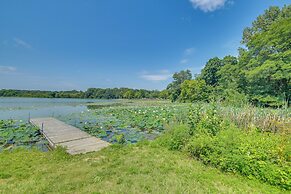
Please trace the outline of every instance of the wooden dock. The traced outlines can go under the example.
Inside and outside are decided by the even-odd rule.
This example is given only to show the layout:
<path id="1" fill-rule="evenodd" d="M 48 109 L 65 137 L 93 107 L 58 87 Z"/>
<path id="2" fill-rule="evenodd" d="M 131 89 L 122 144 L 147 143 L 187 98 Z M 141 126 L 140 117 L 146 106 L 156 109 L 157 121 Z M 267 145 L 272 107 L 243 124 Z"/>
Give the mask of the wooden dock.
<path id="1" fill-rule="evenodd" d="M 77 128 L 67 124 L 54 118 L 35 118 L 30 120 L 32 124 L 40 128 L 42 133 L 49 143 L 50 147 L 54 148 L 58 146 L 65 147 L 68 153 L 73 155 L 78 154 L 97 151 L 101 150 L 101 149 L 110 145 L 111 144 L 98 138 L 94 137 L 83 131 Z"/>

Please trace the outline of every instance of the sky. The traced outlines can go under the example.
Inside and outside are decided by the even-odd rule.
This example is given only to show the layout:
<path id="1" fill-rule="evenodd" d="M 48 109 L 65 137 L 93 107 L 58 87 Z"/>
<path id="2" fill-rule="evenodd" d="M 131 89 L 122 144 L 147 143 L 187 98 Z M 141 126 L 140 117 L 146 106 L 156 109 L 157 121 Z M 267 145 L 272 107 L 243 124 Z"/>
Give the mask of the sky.
<path id="1" fill-rule="evenodd" d="M 13 89 L 66 90 L 85 90 L 91 87 L 105 88 L 124 87 L 163 90 L 172 80 L 171 76 L 175 72 L 189 68 L 193 74 L 198 74 L 209 59 L 216 56 L 221 57 L 228 55 L 237 56 L 243 29 L 251 24 L 254 19 L 270 6 L 283 6 L 291 1 L 279 0 L 167 0 L 52 0 L 47 1 L 31 0 L 0 0 L 0 88 Z"/>

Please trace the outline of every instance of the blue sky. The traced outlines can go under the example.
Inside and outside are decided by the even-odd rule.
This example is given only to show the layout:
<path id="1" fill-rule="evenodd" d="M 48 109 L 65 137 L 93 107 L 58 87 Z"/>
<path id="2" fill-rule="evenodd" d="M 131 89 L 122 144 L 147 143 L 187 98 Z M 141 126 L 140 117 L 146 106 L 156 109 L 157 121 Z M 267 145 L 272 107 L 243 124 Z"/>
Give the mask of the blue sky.
<path id="1" fill-rule="evenodd" d="M 185 69 L 190 69 L 193 74 L 199 73 L 209 58 L 217 56 L 222 57 L 226 55 L 237 55 L 237 49 L 240 45 L 242 31 L 245 27 L 250 26 L 252 21 L 267 8 L 272 5 L 282 6 L 291 1 L 259 0 L 77 0 L 51 0 L 47 1 L 31 0 L 11 0 L 7 1 L 3 0 L 0 4 L 0 88 L 58 90 L 84 90 L 90 87 L 123 87 L 153 89 L 164 89 L 171 80 L 171 76 L 174 72 Z"/>

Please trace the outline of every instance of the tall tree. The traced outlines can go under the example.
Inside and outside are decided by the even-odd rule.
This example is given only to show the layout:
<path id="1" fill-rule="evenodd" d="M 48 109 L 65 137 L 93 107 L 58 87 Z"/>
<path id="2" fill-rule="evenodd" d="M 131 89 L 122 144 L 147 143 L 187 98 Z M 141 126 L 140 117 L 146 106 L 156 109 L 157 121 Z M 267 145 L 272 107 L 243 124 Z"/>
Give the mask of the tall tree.
<path id="1" fill-rule="evenodd" d="M 247 81 L 247 87 L 245 88 L 245 92 L 249 93 L 254 100 L 268 103 L 277 102 L 284 100 L 289 107 L 291 94 L 290 92 L 291 88 L 291 46 L 290 42 L 291 38 L 291 5 L 282 8 L 281 10 L 277 7 L 271 7 L 262 15 L 258 17 L 256 21 L 254 21 L 252 27 L 246 28 L 244 32 L 242 41 L 245 45 L 247 49 L 241 49 L 239 60 L 239 65 Z"/>
<path id="2" fill-rule="evenodd" d="M 232 88 L 233 89 L 237 90 L 237 83 L 239 73 L 238 64 L 238 60 L 236 57 L 228 55 L 229 56 L 225 56 L 222 60 L 221 59 L 222 65 L 218 72 L 217 73 L 217 77 L 219 78 L 218 82 L 222 89 Z"/>
<path id="3" fill-rule="evenodd" d="M 173 76 L 174 81 L 167 86 L 167 90 L 169 91 L 171 100 L 174 101 L 176 101 L 178 98 L 181 92 L 181 84 L 186 80 L 190 80 L 192 79 L 192 75 L 190 70 L 182 70 L 182 71 L 174 73 Z"/>
<path id="4" fill-rule="evenodd" d="M 213 57 L 215 58 L 212 58 L 208 61 L 203 69 L 202 68 L 201 77 L 204 81 L 205 79 L 206 84 L 212 86 L 216 86 L 218 85 L 218 81 L 220 77 L 218 74 L 218 72 L 221 68 L 223 65 L 222 60 L 221 60 L 217 57 Z"/>
<path id="5" fill-rule="evenodd" d="M 182 83 L 181 88 L 181 93 L 179 99 L 182 102 L 190 102 L 203 101 L 207 101 L 209 96 L 210 86 L 207 86 L 204 80 L 200 80 L 198 79 L 196 80 L 187 80 Z"/>

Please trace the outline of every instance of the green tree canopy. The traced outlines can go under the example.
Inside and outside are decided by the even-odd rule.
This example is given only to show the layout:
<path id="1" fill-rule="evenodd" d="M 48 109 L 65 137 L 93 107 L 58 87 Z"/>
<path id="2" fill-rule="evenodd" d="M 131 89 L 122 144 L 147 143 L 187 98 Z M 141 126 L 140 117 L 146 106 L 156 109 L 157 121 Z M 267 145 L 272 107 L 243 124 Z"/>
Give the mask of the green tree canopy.
<path id="1" fill-rule="evenodd" d="M 271 7 L 262 15 L 258 17 L 256 21 L 253 22 L 253 26 L 245 29 L 242 42 L 246 44 L 246 49 L 241 49 L 239 60 L 242 75 L 246 78 L 247 82 L 246 85 L 245 92 L 250 94 L 253 100 L 262 101 L 267 98 L 269 102 L 274 101 L 285 100 L 288 104 L 290 103 L 291 75 L 291 46 L 290 42 L 291 38 L 291 6 L 286 6 L 281 9 L 277 7 Z"/>
<path id="2" fill-rule="evenodd" d="M 187 80 L 182 83 L 181 88 L 181 94 L 179 98 L 180 101 L 185 102 L 205 101 L 209 100 L 208 99 L 210 88 L 210 86 L 207 86 L 206 82 L 203 80 L 195 79 L 197 80 Z"/>
<path id="3" fill-rule="evenodd" d="M 174 73 L 173 76 L 174 81 L 167 86 L 167 90 L 169 91 L 171 100 L 174 101 L 176 101 L 178 98 L 181 92 L 181 84 L 186 80 L 190 80 L 192 79 L 192 75 L 190 70 L 182 70 L 182 71 Z"/>
<path id="4" fill-rule="evenodd" d="M 206 84 L 209 85 L 214 86 L 218 85 L 218 81 L 220 77 L 220 74 L 219 76 L 218 72 L 221 68 L 223 65 L 222 60 L 221 60 L 217 57 L 213 57 L 215 58 L 212 58 L 208 61 L 203 69 L 202 68 L 201 77 L 204 81 L 205 79 Z"/>

